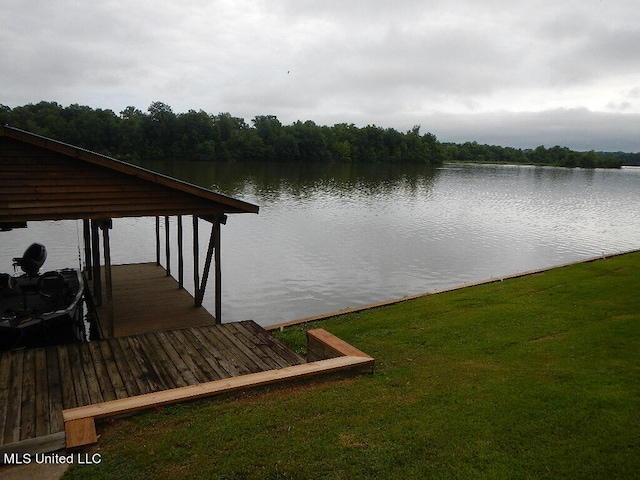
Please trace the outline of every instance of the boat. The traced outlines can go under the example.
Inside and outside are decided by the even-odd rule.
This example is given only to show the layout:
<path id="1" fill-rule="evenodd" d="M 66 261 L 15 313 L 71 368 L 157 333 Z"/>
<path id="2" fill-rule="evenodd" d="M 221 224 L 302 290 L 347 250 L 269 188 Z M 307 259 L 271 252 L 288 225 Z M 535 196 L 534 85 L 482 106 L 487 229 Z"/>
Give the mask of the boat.
<path id="1" fill-rule="evenodd" d="M 46 248 L 37 242 L 28 247 L 22 257 L 13 259 L 14 269 L 20 267 L 23 273 L 18 275 L 14 274 L 0 273 L 0 350 L 41 347 L 76 341 L 88 341 L 85 331 L 85 311 L 84 298 L 85 284 L 82 273 L 78 269 L 67 268 L 40 273 L 40 269 L 46 260 Z"/>

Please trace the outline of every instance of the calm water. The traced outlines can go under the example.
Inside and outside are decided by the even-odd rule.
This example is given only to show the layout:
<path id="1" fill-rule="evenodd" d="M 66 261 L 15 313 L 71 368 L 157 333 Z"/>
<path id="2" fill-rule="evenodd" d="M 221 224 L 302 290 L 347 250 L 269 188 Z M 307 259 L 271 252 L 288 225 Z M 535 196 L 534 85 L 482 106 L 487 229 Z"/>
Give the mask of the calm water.
<path id="1" fill-rule="evenodd" d="M 640 247 L 640 169 L 594 170 L 475 165 L 449 165 L 436 170 L 382 166 L 353 166 L 321 167 L 221 165 L 155 164 L 154 169 L 260 205 L 260 214 L 231 215 L 222 231 L 223 321 L 251 319 L 266 325 L 528 270 Z M 42 241 L 49 250 L 48 269 L 78 265 L 78 225 L 74 222 L 31 223 L 27 230 L 0 233 L 0 272 L 11 272 L 11 257 L 20 255 L 31 241 Z M 154 219 L 115 219 L 112 240 L 114 264 L 155 260 Z M 203 257 L 208 237 L 207 224 L 202 221 L 200 242 Z M 212 287 L 204 305 L 213 312 Z M 186 271 L 186 287 L 192 292 L 191 273 Z M 190 228 L 185 228 L 185 245 L 191 245 Z"/>

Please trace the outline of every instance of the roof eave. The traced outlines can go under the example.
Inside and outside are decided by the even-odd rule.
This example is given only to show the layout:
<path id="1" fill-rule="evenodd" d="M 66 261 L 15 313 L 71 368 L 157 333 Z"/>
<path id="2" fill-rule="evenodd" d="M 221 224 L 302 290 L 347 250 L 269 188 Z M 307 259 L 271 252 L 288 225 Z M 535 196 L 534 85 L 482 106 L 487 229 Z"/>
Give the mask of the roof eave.
<path id="1" fill-rule="evenodd" d="M 136 166 L 108 156 L 62 142 L 38 135 L 6 125 L 0 127 L 0 137 L 10 138 L 53 151 L 74 158 L 98 165 L 162 185 L 217 202 L 227 207 L 225 213 L 259 213 L 259 206 L 200 187 L 141 167 Z"/>

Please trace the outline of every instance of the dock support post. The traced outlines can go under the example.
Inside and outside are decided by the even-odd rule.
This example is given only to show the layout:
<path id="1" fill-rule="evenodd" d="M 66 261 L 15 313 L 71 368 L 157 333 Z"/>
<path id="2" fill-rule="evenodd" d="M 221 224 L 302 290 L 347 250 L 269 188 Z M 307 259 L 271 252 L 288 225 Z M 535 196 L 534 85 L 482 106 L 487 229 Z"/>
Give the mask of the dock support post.
<path id="1" fill-rule="evenodd" d="M 91 238 L 93 262 L 93 294 L 96 307 L 102 305 L 102 287 L 101 283 L 100 260 L 99 231 L 97 221 L 98 220 L 91 220 Z"/>
<path id="2" fill-rule="evenodd" d="M 88 280 L 91 280 L 93 275 L 92 267 L 92 263 L 91 240 L 91 235 L 90 220 L 87 219 L 83 219 L 83 237 L 84 243 L 85 265 L 85 269 L 86 275 Z"/>
<path id="3" fill-rule="evenodd" d="M 215 317 L 217 325 L 222 323 L 221 314 L 221 298 L 222 294 L 221 283 L 221 253 L 220 249 L 221 245 L 221 224 L 226 223 L 226 216 L 222 215 L 216 221 L 213 225 L 213 237 L 215 252 Z"/>
<path id="4" fill-rule="evenodd" d="M 114 324 L 113 303 L 112 280 L 111 262 L 110 253 L 110 244 L 109 229 L 112 228 L 112 222 L 110 218 L 106 220 L 102 221 L 100 226 L 103 232 L 104 255 L 105 275 L 106 292 L 107 312 L 107 334 L 109 338 L 114 338 Z"/>
<path id="5" fill-rule="evenodd" d="M 199 249 L 198 226 L 198 218 L 195 214 L 193 217 L 193 263 L 194 285 L 194 294 L 195 304 L 197 307 L 197 299 L 199 295 Z"/>
<path id="6" fill-rule="evenodd" d="M 184 289 L 184 270 L 183 247 L 183 228 L 182 217 L 180 214 L 177 218 L 177 226 L 178 240 L 177 238 L 178 246 L 178 284 L 180 289 Z"/>
<path id="7" fill-rule="evenodd" d="M 165 215 L 165 241 L 166 263 L 166 276 L 171 276 L 170 268 L 171 270 L 170 262 L 171 264 L 170 253 L 170 236 L 169 217 Z"/>
<path id="8" fill-rule="evenodd" d="M 156 265 L 160 267 L 160 220 L 159 216 L 155 216 L 155 228 L 156 250 Z"/>

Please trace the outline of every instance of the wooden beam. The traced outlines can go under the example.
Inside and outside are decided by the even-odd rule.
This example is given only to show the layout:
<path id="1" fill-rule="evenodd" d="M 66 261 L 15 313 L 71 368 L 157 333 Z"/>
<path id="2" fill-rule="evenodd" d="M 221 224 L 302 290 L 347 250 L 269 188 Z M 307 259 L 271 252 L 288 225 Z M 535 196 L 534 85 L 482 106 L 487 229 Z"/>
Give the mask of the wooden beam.
<path id="1" fill-rule="evenodd" d="M 213 237 L 215 253 L 215 259 L 214 263 L 215 269 L 215 315 L 216 323 L 220 324 L 222 323 L 221 312 L 222 283 L 221 282 L 221 221 L 217 220 L 213 225 Z"/>
<path id="2" fill-rule="evenodd" d="M 0 459 L 5 459 L 4 454 L 17 454 L 21 455 L 26 454 L 30 454 L 33 462 L 34 453 L 47 453 L 66 448 L 66 436 L 64 431 L 61 431 L 38 437 L 22 440 L 16 442 L 0 445 Z"/>
<path id="3" fill-rule="evenodd" d="M 83 238 L 84 242 L 85 264 L 85 269 L 86 275 L 88 280 L 91 280 L 93 275 L 92 266 L 91 237 L 91 233 L 90 220 L 86 219 L 83 219 Z"/>
<path id="4" fill-rule="evenodd" d="M 169 217 L 165 215 L 165 241 L 166 263 L 166 275 L 169 276 L 171 275 L 170 271 L 171 267 L 170 248 L 170 236 Z"/>
<path id="5" fill-rule="evenodd" d="M 98 224 L 96 220 L 91 220 L 91 227 L 93 266 L 93 294 L 95 305 L 100 307 L 102 304 L 102 288 L 100 266 L 100 257 L 99 234 Z"/>
<path id="6" fill-rule="evenodd" d="M 196 306 L 200 307 L 202 304 L 209 275 L 215 242 L 215 222 L 212 226 L 212 228 L 208 248 L 206 257 L 204 270 L 202 276 L 201 284 L 198 290 L 198 294 L 196 297 Z M 216 317 L 216 323 L 220 323 L 218 319 Z"/>
<path id="7" fill-rule="evenodd" d="M 182 215 L 177 216 L 178 244 L 178 285 L 180 289 L 184 288 L 184 268 L 183 245 L 183 228 Z"/>
<path id="8" fill-rule="evenodd" d="M 312 361 L 343 356 L 356 356 L 373 360 L 373 358 L 341 339 L 323 329 L 307 330 L 307 361 Z"/>
<path id="9" fill-rule="evenodd" d="M 114 319 L 113 296 L 112 271 L 111 268 L 110 241 L 109 230 L 111 227 L 111 219 L 103 221 L 101 227 L 103 234 L 104 254 L 105 276 L 106 292 L 107 314 L 107 334 L 109 338 L 114 338 Z"/>
<path id="10" fill-rule="evenodd" d="M 193 217 L 193 264 L 194 286 L 194 299 L 197 299 L 199 295 L 199 247 L 198 218 L 195 214 Z M 197 300 L 195 300 L 195 304 L 197 305 Z"/>
<path id="11" fill-rule="evenodd" d="M 159 216 L 155 216 L 155 229 L 156 251 L 156 265 L 160 266 L 160 220 Z"/>
<path id="12" fill-rule="evenodd" d="M 98 437 L 93 418 L 82 418 L 74 420 L 65 421 L 66 448 L 71 448 L 95 443 L 98 441 Z"/>

